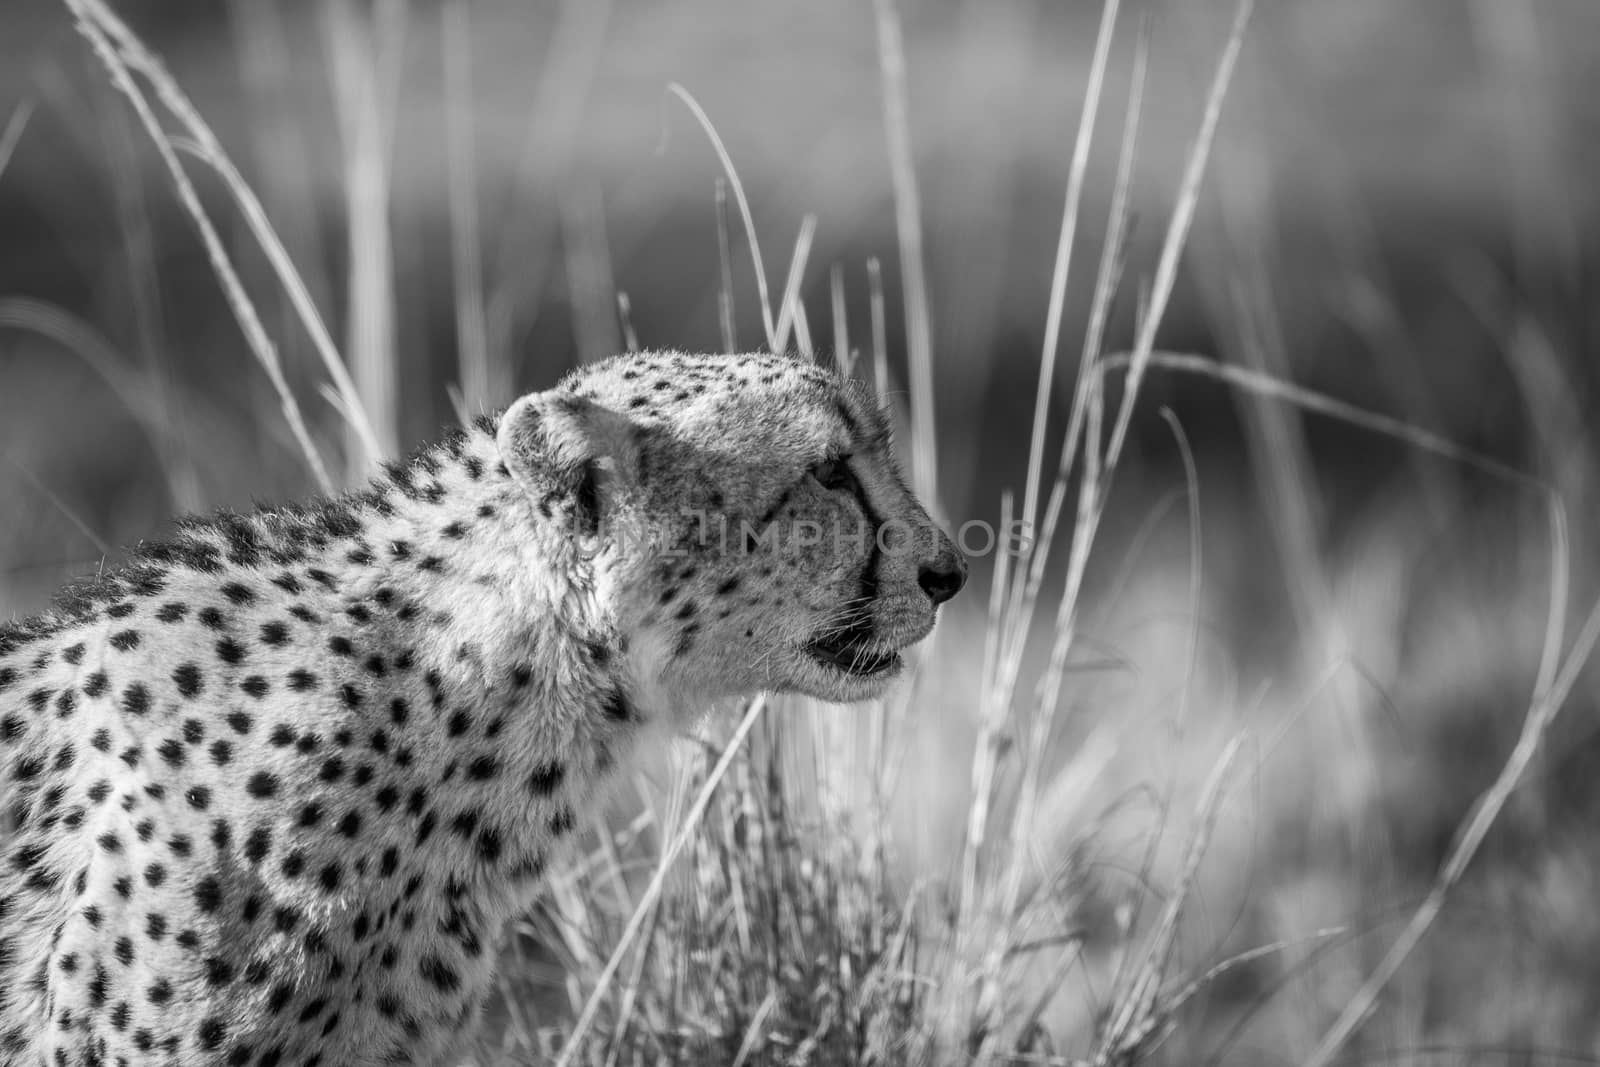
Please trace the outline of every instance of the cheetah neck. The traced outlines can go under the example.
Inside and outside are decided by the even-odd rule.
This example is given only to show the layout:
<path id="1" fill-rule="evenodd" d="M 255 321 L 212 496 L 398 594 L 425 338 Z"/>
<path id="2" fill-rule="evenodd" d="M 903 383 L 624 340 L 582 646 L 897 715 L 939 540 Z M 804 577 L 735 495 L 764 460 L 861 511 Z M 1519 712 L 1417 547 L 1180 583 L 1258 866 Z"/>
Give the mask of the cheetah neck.
<path id="1" fill-rule="evenodd" d="M 352 658 L 383 656 L 390 671 L 404 663 L 421 686 L 409 716 L 413 760 L 403 789 L 409 809 L 418 790 L 451 796 L 448 813 L 435 803 L 437 847 L 449 855 L 465 884 L 475 883 L 507 908 L 542 871 L 552 844 L 573 828 L 577 813 L 608 780 L 645 725 L 641 692 L 610 609 L 614 584 L 626 579 L 606 557 L 588 558 L 573 544 L 562 502 L 536 502 L 500 467 L 493 435 L 480 430 L 395 468 L 354 502 L 364 536 L 324 546 L 324 570 L 342 562 L 338 586 L 322 598 L 353 623 Z M 367 701 L 349 712 L 367 728 L 394 724 L 393 697 L 388 706 Z M 423 801 L 415 832 L 427 837 L 429 806 Z"/>

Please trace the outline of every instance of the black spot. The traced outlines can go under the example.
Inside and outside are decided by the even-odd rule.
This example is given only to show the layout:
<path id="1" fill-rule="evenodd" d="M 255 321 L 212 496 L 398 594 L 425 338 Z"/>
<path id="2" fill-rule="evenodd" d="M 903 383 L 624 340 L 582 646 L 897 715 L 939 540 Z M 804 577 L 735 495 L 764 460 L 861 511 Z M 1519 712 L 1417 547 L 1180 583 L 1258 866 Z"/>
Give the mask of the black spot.
<path id="1" fill-rule="evenodd" d="M 257 699 L 263 698 L 270 690 L 270 685 L 264 678 L 258 675 L 253 675 L 244 679 L 240 684 L 240 689 L 248 695 Z"/>
<path id="2" fill-rule="evenodd" d="M 187 698 L 193 698 L 203 690 L 203 681 L 200 670 L 192 663 L 180 665 L 174 672 L 172 676 L 180 694 Z"/>
<path id="3" fill-rule="evenodd" d="M 138 646 L 140 642 L 140 636 L 138 632 L 133 630 L 127 630 L 114 634 L 110 639 L 110 645 L 119 651 L 130 651 Z"/>
<path id="4" fill-rule="evenodd" d="M 280 621 L 273 621 L 262 624 L 260 628 L 260 638 L 265 645 L 277 647 L 285 644 L 288 639 L 288 628 L 286 624 Z"/>
<path id="5" fill-rule="evenodd" d="M 185 753 L 181 744 L 175 738 L 168 738 L 159 745 L 157 751 L 167 764 L 174 767 L 182 766 L 186 759 Z"/>
<path id="6" fill-rule="evenodd" d="M 390 704 L 390 716 L 393 723 L 397 726 L 403 726 L 407 721 L 410 712 L 409 705 L 404 698 L 395 698 Z"/>
<path id="7" fill-rule="evenodd" d="M 250 777 L 246 786 L 247 792 L 256 799 L 267 799 L 276 795 L 279 788 L 279 779 L 274 775 L 265 771 L 258 771 Z"/>
<path id="8" fill-rule="evenodd" d="M 107 990 L 109 982 L 109 977 L 103 965 L 97 963 L 94 974 L 89 987 L 89 999 L 91 1008 L 96 1009 L 103 1007 L 107 998 Z"/>
<path id="9" fill-rule="evenodd" d="M 84 682 L 83 687 L 84 694 L 92 699 L 100 697 L 108 687 L 107 675 L 102 671 L 97 671 L 90 674 Z"/>
<path id="10" fill-rule="evenodd" d="M 225 628 L 226 622 L 220 610 L 213 606 L 207 606 L 200 611 L 198 616 L 199 620 L 206 628 L 216 631 Z"/>
<path id="11" fill-rule="evenodd" d="M 242 711 L 233 711 L 225 718 L 228 724 L 237 734 L 244 735 L 250 731 L 253 725 L 253 719 L 249 714 Z"/>
<path id="12" fill-rule="evenodd" d="M 281 871 L 285 877 L 292 879 L 297 878 L 304 871 L 305 859 L 303 852 L 298 849 L 293 849 L 285 856 L 280 866 Z"/>
<path id="13" fill-rule="evenodd" d="M 460 987 L 460 979 L 456 972 L 436 955 L 430 953 L 423 956 L 419 962 L 419 972 L 423 978 L 442 992 L 451 993 Z"/>
<path id="14" fill-rule="evenodd" d="M 237 581 L 224 584 L 220 590 L 224 597 L 232 603 L 238 605 L 251 603 L 255 598 L 255 594 L 250 588 Z"/>
<path id="15" fill-rule="evenodd" d="M 503 844 L 499 830 L 493 827 L 486 827 L 479 833 L 476 844 L 478 853 L 481 860 L 487 863 L 496 863 L 502 854 Z"/>
<path id="16" fill-rule="evenodd" d="M 223 662 L 231 665 L 235 665 L 241 662 L 245 656 L 244 648 L 232 638 L 223 638 L 216 644 L 216 653 Z"/>
<path id="17" fill-rule="evenodd" d="M 193 893 L 196 904 L 202 913 L 211 913 L 216 911 L 220 906 L 222 898 L 222 889 L 220 883 L 214 876 L 206 875 L 196 882 Z"/>
<path id="18" fill-rule="evenodd" d="M 603 704 L 603 710 L 607 717 L 614 721 L 621 722 L 627 722 L 631 717 L 631 708 L 625 696 L 620 689 L 614 689 L 606 697 Z"/>
<path id="19" fill-rule="evenodd" d="M 232 755 L 232 746 L 228 741 L 218 740 L 211 745 L 209 750 L 213 763 L 219 766 L 225 765 L 231 761 Z"/>
<path id="20" fill-rule="evenodd" d="M 361 819 L 359 813 L 353 810 L 347 812 L 341 819 L 338 825 L 338 830 L 343 836 L 353 839 L 359 835 L 361 824 Z"/>
<path id="21" fill-rule="evenodd" d="M 179 602 L 170 602 L 162 606 L 154 615 L 159 622 L 170 624 L 180 621 L 187 616 L 189 609 L 186 604 Z"/>
<path id="22" fill-rule="evenodd" d="M 323 867 L 318 876 L 319 885 L 324 892 L 330 894 L 336 892 L 341 878 L 341 869 L 337 863 L 330 863 Z"/>
<path id="23" fill-rule="evenodd" d="M 353 654 L 353 648 L 352 644 L 348 638 L 341 635 L 336 635 L 328 640 L 328 647 L 330 651 L 337 655 L 344 656 L 349 656 Z"/>
<path id="24" fill-rule="evenodd" d="M 220 1047 L 226 1036 L 226 1028 L 223 1022 L 216 1016 L 208 1016 L 200 1024 L 197 1030 L 197 1042 L 202 1051 L 213 1051 Z"/>
<path id="25" fill-rule="evenodd" d="M 303 806 L 297 820 L 297 826 L 303 829 L 313 827 L 321 820 L 322 814 L 321 805 L 314 801 Z"/>
<path id="26" fill-rule="evenodd" d="M 574 828 L 575 818 L 573 811 L 569 808 L 560 808 L 549 820 L 549 829 L 552 834 L 558 836 L 564 836 Z"/>
<path id="27" fill-rule="evenodd" d="M 359 689 L 352 684 L 346 683 L 340 687 L 340 697 L 345 706 L 352 709 L 360 706 L 363 700 L 363 695 Z"/>
<path id="28" fill-rule="evenodd" d="M 62 659 L 68 663 L 74 665 L 80 664 L 86 650 L 86 646 L 82 642 L 78 642 L 69 647 L 62 652 Z"/>
<path id="29" fill-rule="evenodd" d="M 318 683 L 317 677 L 310 672 L 303 669 L 296 669 L 289 674 L 289 680 L 290 688 L 297 692 L 304 692 L 314 689 Z"/>

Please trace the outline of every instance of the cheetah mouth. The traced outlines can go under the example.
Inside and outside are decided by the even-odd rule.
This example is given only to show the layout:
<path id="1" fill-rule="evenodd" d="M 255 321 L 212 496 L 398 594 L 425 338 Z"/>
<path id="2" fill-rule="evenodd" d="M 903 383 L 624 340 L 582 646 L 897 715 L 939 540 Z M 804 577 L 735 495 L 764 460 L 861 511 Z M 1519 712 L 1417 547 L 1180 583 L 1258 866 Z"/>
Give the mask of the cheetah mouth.
<path id="1" fill-rule="evenodd" d="M 824 665 L 852 676 L 865 678 L 889 674 L 898 669 L 902 661 L 898 652 L 885 647 L 869 627 L 857 627 L 829 633 L 813 640 L 803 647 L 807 654 Z"/>

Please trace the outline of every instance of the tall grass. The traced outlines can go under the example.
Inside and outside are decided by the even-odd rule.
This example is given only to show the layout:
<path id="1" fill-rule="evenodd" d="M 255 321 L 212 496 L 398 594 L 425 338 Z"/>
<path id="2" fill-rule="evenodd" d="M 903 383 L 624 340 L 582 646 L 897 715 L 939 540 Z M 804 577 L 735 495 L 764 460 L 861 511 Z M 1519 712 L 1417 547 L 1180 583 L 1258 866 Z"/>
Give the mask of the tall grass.
<path id="1" fill-rule="evenodd" d="M 1033 540 L 994 557 L 965 721 L 976 731 L 969 762 L 948 779 L 906 774 L 948 679 L 948 623 L 910 680 L 875 707 L 847 716 L 805 700 L 761 698 L 639 773 L 518 929 L 481 1042 L 480 1062 L 580 1064 L 1127 1064 L 1155 1059 L 1226 1062 L 1255 1013 L 1211 1000 L 1214 990 L 1281 958 L 1253 990 L 1259 1003 L 1283 999 L 1382 906 L 1396 915 L 1369 963 L 1357 956 L 1302 1009 L 1274 1017 L 1275 1034 L 1318 1066 L 1345 1055 L 1436 923 L 1531 764 L 1600 636 L 1600 608 L 1566 641 L 1569 546 L 1559 498 L 1538 480 L 1404 420 L 1365 410 L 1285 381 L 1270 278 L 1262 267 L 1219 298 L 1245 367 L 1157 347 L 1253 5 L 1241 0 L 1210 85 L 1127 352 L 1108 352 L 1112 315 L 1130 267 L 1130 218 L 1151 47 L 1148 21 L 1136 33 L 1110 206 L 1063 431 L 1052 430 L 1057 359 L 1085 205 L 1085 177 L 1122 21 L 1116 0 L 1103 7 L 1064 187 L 1020 497 L 1008 488 L 993 503 L 1001 529 L 1021 519 Z M 1246 877 L 1238 905 L 1248 941 L 1204 938 L 1203 866 L 1215 849 L 1236 860 L 1243 803 L 1327 686 L 1357 715 L 1373 716 L 1344 633 L 1337 574 L 1325 573 L 1319 502 L 1303 447 L 1305 416 L 1329 419 L 1473 469 L 1545 504 L 1551 536 L 1548 606 L 1534 694 L 1512 753 L 1465 816 L 1414 908 L 1364 898 L 1349 925 L 1274 929 Z M 253 191 L 174 79 L 102 0 L 63 0 L 158 153 L 317 488 L 328 490 L 399 447 L 391 166 L 405 24 L 405 6 L 379 2 L 371 19 L 341 0 L 322 23 L 345 156 L 344 354 L 323 322 L 334 286 L 304 279 Z M 1269 729 L 1208 735 L 1192 709 L 1210 694 L 1200 621 L 1205 609 L 1202 474 L 1181 423 L 1168 412 L 1171 444 L 1182 458 L 1186 573 L 1175 599 L 1187 625 L 1175 654 L 1150 672 L 1172 690 L 1159 751 L 1139 753 L 1165 780 L 1118 783 L 1112 732 L 1069 715 L 1097 648 L 1090 604 L 1118 472 L 1128 461 L 1136 412 L 1151 375 L 1207 379 L 1248 400 L 1257 467 L 1302 634 L 1293 674 L 1305 691 Z M 880 263 L 828 265 L 832 357 L 905 410 L 915 484 L 930 502 L 939 497 L 931 286 L 909 114 L 916 104 L 899 13 L 891 0 L 874 0 L 873 22 L 900 262 L 905 358 L 890 353 L 890 304 Z M 462 413 L 507 399 L 510 352 L 529 326 L 548 273 L 547 220 L 520 216 L 487 243 L 475 161 L 472 6 L 450 1 L 439 10 L 449 143 L 450 282 L 458 356 L 455 398 Z M 717 330 L 724 349 L 737 347 L 735 232 L 747 247 L 765 346 L 816 353 L 804 295 L 820 219 L 802 217 L 781 285 L 770 285 L 750 196 L 710 115 L 686 86 L 667 87 L 705 132 L 723 173 L 713 192 L 718 259 Z M 610 5 L 564 4 L 535 100 L 521 181 L 567 187 L 581 101 Z M 338 424 L 302 410 L 287 369 L 186 162 L 197 158 L 216 174 L 319 358 Z M 587 343 L 640 347 L 627 293 L 617 290 L 605 249 L 603 203 L 568 192 L 569 298 L 584 301 Z M 164 418 L 182 399 L 120 369 L 95 333 L 52 309 L 0 300 L 0 325 L 23 325 L 97 362 L 173 467 L 182 455 Z M 916 789 L 957 796 L 961 830 L 944 864 L 906 864 L 895 813 Z M 1563 392 L 1536 335 L 1524 328 L 1513 361 L 1535 407 Z M 1408 857 L 1363 808 L 1339 810 L 1342 831 L 1397 869 Z M 1483 26 L 1503 57 L 1530 47 L 1515 17 L 1484 11 Z M 135 272 L 155 271 L 132 196 L 121 205 Z M 1381 787 L 1382 744 L 1368 736 L 1358 743 L 1363 798 Z M 1148 819 L 1127 849 L 1110 844 L 1142 797 Z M 0 134 L 0 175 L 27 119 L 20 110 Z M 848 288 L 865 285 L 868 322 L 851 326 Z M 145 349 L 160 345 L 159 323 L 142 315 Z M 1126 879 L 1107 875 L 1112 857 L 1130 863 Z M 342 468 L 323 456 L 342 437 Z M 1551 440 L 1575 440 L 1570 416 Z"/>

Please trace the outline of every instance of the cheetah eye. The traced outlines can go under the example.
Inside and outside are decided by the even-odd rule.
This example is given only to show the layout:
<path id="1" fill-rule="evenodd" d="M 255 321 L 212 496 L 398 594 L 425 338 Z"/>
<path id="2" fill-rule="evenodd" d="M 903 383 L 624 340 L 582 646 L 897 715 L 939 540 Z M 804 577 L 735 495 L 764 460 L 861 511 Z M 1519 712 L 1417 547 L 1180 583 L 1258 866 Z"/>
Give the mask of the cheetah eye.
<path id="1" fill-rule="evenodd" d="M 831 491 L 853 490 L 858 483 L 846 459 L 841 457 L 825 460 L 813 466 L 810 473 L 823 487 Z"/>

